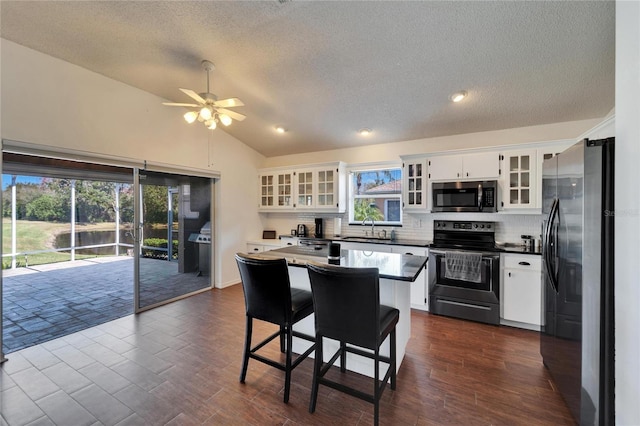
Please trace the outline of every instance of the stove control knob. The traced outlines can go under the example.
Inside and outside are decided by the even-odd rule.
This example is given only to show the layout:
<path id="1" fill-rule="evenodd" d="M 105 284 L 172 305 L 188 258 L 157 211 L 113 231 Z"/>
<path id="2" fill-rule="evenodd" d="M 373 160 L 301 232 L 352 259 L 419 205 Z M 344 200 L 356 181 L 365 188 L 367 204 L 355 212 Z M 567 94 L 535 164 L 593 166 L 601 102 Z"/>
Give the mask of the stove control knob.
<path id="1" fill-rule="evenodd" d="M 482 223 L 481 228 L 485 228 L 485 225 L 483 224 Z"/>
<path id="2" fill-rule="evenodd" d="M 487 229 L 490 229 L 491 228 L 491 224 L 488 224 L 487 227 Z"/>
<path id="3" fill-rule="evenodd" d="M 475 224 L 474 227 L 477 228 L 478 228 L 478 224 Z"/>

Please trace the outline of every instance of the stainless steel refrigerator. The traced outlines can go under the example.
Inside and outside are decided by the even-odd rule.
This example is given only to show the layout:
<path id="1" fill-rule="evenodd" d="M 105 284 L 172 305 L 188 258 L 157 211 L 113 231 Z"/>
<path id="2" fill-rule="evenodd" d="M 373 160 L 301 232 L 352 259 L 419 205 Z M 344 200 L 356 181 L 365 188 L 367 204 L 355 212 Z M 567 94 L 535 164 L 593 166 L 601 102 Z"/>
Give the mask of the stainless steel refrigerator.
<path id="1" fill-rule="evenodd" d="M 543 197 L 542 251 L 545 324 L 540 335 L 540 350 L 544 362 L 576 421 L 583 425 L 599 424 L 604 425 L 614 424 L 614 310 L 613 236 L 614 226 L 614 138 L 597 140 L 584 140 L 555 156 L 543 161 L 542 191 Z"/>

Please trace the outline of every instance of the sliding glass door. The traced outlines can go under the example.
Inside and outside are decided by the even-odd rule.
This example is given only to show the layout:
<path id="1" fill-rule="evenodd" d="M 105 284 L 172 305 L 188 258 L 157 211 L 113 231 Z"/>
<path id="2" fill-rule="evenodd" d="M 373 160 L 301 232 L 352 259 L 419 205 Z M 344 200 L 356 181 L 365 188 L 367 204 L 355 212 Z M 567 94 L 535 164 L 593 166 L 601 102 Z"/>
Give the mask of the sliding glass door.
<path id="1" fill-rule="evenodd" d="M 137 254 L 136 312 L 147 309 L 204 289 L 211 287 L 211 223 L 212 179 L 208 178 L 146 170 L 138 172 L 139 223 L 136 234 Z"/>

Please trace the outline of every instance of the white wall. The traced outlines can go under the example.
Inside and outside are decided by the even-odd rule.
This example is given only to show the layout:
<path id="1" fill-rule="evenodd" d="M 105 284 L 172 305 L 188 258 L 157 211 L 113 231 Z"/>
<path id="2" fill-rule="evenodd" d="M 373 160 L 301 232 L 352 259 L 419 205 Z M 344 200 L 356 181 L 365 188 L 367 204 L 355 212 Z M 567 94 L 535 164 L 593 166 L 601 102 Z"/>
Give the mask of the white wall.
<path id="1" fill-rule="evenodd" d="M 263 167 L 271 167 L 337 161 L 344 161 L 350 164 L 390 161 L 401 161 L 399 156 L 457 150 L 514 145 L 571 139 L 577 138 L 581 134 L 599 124 L 603 118 L 596 119 L 559 123 L 519 128 L 499 130 L 442 137 L 373 145 L 351 148 L 266 158 Z"/>
<path id="2" fill-rule="evenodd" d="M 640 182 L 640 2 L 616 1 L 616 128 L 615 219 L 615 269 L 616 375 L 616 423 L 620 425 L 640 425 L 640 308 L 640 271 L 638 265 L 640 258 L 640 190 L 638 186 Z"/>
<path id="3" fill-rule="evenodd" d="M 216 270 L 215 285 L 223 286 L 240 282 L 233 255 L 236 251 L 245 251 L 245 240 L 261 230 L 260 219 L 256 208 L 257 187 L 255 183 L 256 169 L 262 165 L 264 157 L 220 129 L 211 132 L 198 123 L 190 126 L 185 123 L 180 109 L 161 106 L 163 99 L 90 71 L 2 39 L 1 44 L 1 138 L 63 148 L 221 172 L 221 178 L 216 190 L 218 212 Z"/>

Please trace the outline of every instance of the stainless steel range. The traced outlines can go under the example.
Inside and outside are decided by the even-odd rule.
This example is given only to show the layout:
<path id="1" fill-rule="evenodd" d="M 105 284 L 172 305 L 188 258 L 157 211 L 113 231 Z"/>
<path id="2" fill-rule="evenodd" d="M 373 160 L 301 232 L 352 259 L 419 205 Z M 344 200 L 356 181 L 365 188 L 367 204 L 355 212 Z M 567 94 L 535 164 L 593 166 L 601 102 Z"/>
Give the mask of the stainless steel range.
<path id="1" fill-rule="evenodd" d="M 491 222 L 469 221 L 451 221 L 435 220 L 434 225 L 434 238 L 429 253 L 428 269 L 430 310 L 432 313 L 492 324 L 499 324 L 500 311 L 499 286 L 500 256 L 495 246 L 495 224 Z"/>

